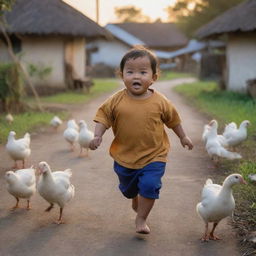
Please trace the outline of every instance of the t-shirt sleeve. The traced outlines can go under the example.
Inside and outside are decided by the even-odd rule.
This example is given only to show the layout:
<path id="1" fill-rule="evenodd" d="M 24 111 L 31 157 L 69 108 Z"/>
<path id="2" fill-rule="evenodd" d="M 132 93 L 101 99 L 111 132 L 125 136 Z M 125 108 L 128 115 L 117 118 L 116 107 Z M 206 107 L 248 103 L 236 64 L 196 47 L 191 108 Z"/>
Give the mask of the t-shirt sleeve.
<path id="1" fill-rule="evenodd" d="M 181 119 L 176 109 L 169 100 L 165 104 L 164 108 L 163 121 L 168 128 L 173 128 L 179 124 L 181 123 Z"/>
<path id="2" fill-rule="evenodd" d="M 111 127 L 113 122 L 112 114 L 111 103 L 111 99 L 110 99 L 106 101 L 99 107 L 99 108 L 96 113 L 95 118 L 94 116 L 94 121 L 97 122 L 102 123 L 107 129 Z"/>

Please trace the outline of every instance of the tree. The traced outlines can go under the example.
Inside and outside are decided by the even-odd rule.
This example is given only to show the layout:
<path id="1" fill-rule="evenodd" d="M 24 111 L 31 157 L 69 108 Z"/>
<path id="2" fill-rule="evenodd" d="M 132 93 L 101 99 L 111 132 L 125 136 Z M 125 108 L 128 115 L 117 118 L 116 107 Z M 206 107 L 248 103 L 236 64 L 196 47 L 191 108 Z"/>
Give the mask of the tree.
<path id="1" fill-rule="evenodd" d="M 177 0 L 175 6 L 169 6 L 166 10 L 168 13 L 170 21 L 175 21 L 178 26 L 181 30 L 189 36 L 193 36 L 198 28 L 209 22 L 219 15 L 227 10 L 243 1 L 244 0 L 231 0 L 227 1 L 219 0 L 194 0 L 192 3 L 191 0 Z"/>
<path id="2" fill-rule="evenodd" d="M 0 14 L 2 17 L 3 11 L 8 10 L 10 10 L 12 5 L 13 4 L 15 0 L 0 0 Z"/>
<path id="3" fill-rule="evenodd" d="M 27 83 L 31 89 L 33 93 L 38 107 L 40 111 L 44 111 L 42 106 L 38 95 L 32 83 L 26 70 L 18 58 L 14 53 L 12 43 L 8 34 L 6 31 L 6 27 L 8 26 L 4 17 L 4 12 L 6 11 L 10 11 L 13 4 L 14 4 L 15 0 L 0 0 L 0 33 L 2 33 L 4 39 L 7 45 L 7 49 L 10 56 L 13 61 L 16 65 L 18 69 L 23 75 Z"/>
<path id="4" fill-rule="evenodd" d="M 120 23 L 121 22 L 149 22 L 151 21 L 150 17 L 147 16 L 143 14 L 140 8 L 137 8 L 133 6 L 127 6 L 123 7 L 116 7 L 115 9 L 115 13 Z"/>

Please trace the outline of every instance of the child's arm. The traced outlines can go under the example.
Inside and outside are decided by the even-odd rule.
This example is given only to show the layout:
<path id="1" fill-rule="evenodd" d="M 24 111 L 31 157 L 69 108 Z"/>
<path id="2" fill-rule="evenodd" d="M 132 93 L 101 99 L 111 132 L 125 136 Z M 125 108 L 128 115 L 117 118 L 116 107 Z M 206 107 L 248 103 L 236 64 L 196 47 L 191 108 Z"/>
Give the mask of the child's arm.
<path id="1" fill-rule="evenodd" d="M 173 128 L 172 128 L 175 133 L 180 139 L 180 141 L 183 147 L 188 146 L 188 149 L 191 150 L 192 150 L 193 146 L 193 144 L 190 138 L 186 136 L 186 135 L 181 125 L 182 124 L 178 124 L 178 125 Z"/>
<path id="2" fill-rule="evenodd" d="M 97 149 L 100 145 L 102 141 L 102 137 L 106 130 L 107 129 L 105 125 L 101 123 L 97 122 L 95 126 L 94 137 L 92 141 L 90 142 L 89 147 L 92 151 L 93 150 Z"/>

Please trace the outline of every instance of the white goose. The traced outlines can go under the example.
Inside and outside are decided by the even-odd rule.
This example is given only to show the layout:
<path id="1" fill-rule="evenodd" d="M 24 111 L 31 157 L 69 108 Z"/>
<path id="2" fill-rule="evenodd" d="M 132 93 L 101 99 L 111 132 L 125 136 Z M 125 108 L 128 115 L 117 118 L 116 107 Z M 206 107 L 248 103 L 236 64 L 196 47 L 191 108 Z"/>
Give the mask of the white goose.
<path id="1" fill-rule="evenodd" d="M 25 159 L 30 156 L 31 152 L 30 145 L 30 134 L 28 133 L 25 134 L 24 137 L 16 140 L 15 137 L 16 133 L 14 131 L 10 131 L 8 138 L 7 144 L 6 145 L 6 149 L 11 158 L 15 161 L 15 165 L 14 168 L 17 168 L 17 161 L 20 160 L 21 160 L 23 164 L 23 169 L 25 166 Z"/>
<path id="2" fill-rule="evenodd" d="M 228 216 L 232 215 L 233 211 L 235 208 L 235 201 L 232 194 L 232 186 L 236 184 L 247 184 L 243 178 L 240 174 L 232 174 L 225 178 L 222 186 L 217 184 L 213 184 L 212 179 L 207 179 L 207 180 L 202 191 L 202 201 L 196 205 L 196 209 L 199 215 L 205 223 L 205 230 L 204 234 L 201 239 L 203 241 L 208 241 L 209 239 L 216 240 L 220 239 L 214 235 L 214 231 L 219 222 L 224 218 Z M 213 221 L 213 228 L 208 235 L 208 224 Z"/>
<path id="3" fill-rule="evenodd" d="M 14 120 L 13 116 L 9 113 L 8 113 L 5 118 L 8 123 L 11 124 Z"/>
<path id="4" fill-rule="evenodd" d="M 88 129 L 88 127 L 84 120 L 80 120 L 79 124 L 80 130 L 79 134 L 78 141 L 80 145 L 80 155 L 81 157 L 83 148 L 85 148 L 87 150 L 87 154 L 88 156 L 89 145 L 91 141 L 94 137 L 94 133 Z"/>
<path id="5" fill-rule="evenodd" d="M 72 175 L 71 169 L 67 169 L 63 171 L 58 171 L 52 172 L 48 163 L 44 162 L 39 162 L 39 170 L 41 174 L 38 183 L 38 192 L 44 199 L 50 203 L 50 205 L 45 211 L 49 212 L 53 207 L 55 203 L 59 205 L 60 211 L 59 217 L 56 223 L 59 224 L 63 223 L 62 218 L 62 214 L 64 206 L 74 197 L 75 190 L 74 186 L 70 183 L 70 179 Z"/>
<path id="6" fill-rule="evenodd" d="M 27 199 L 27 210 L 31 209 L 30 208 L 30 198 L 35 194 L 36 190 L 36 184 L 35 169 L 33 167 L 26 169 L 22 169 L 15 171 L 16 172 L 10 171 L 6 172 L 5 177 L 5 179 L 7 183 L 7 189 L 10 194 L 16 198 L 16 205 L 12 208 L 13 210 L 19 207 L 19 198 L 23 198 Z"/>
<path id="7" fill-rule="evenodd" d="M 209 123 L 209 124 L 204 125 L 204 128 L 202 136 L 202 141 L 206 144 L 209 134 L 209 133 L 212 128 L 215 129 L 216 129 L 216 134 L 217 132 L 217 128 L 212 124 L 216 123 L 218 128 L 218 124 L 216 120 L 211 120 Z M 217 138 L 220 143 L 223 147 L 227 147 L 228 145 L 226 139 L 223 135 L 217 134 Z"/>
<path id="8" fill-rule="evenodd" d="M 63 123 L 61 119 L 57 116 L 55 116 L 51 119 L 50 124 L 57 132 L 58 127 Z"/>
<path id="9" fill-rule="evenodd" d="M 247 127 L 249 126 L 250 122 L 251 121 L 245 120 L 243 121 L 242 121 L 238 129 L 234 126 L 228 129 L 225 130 L 223 134 L 225 137 L 229 146 L 233 147 L 237 146 L 243 142 L 243 141 L 247 139 Z"/>
<path id="10" fill-rule="evenodd" d="M 224 133 L 223 131 L 223 136 L 226 137 L 232 130 L 236 130 L 237 128 L 237 124 L 234 122 L 232 122 L 226 125 L 225 126 Z"/>
<path id="11" fill-rule="evenodd" d="M 207 139 L 205 147 L 207 152 L 211 158 L 213 158 L 214 161 L 217 156 L 217 158 L 220 157 L 230 159 L 240 159 L 241 157 L 241 155 L 235 152 L 231 152 L 224 148 L 218 139 L 217 130 L 218 125 L 216 120 L 212 120 L 211 123 L 211 127 L 212 127 L 208 132 Z"/>
<path id="12" fill-rule="evenodd" d="M 79 131 L 79 127 L 75 120 L 76 119 L 70 119 L 67 123 L 67 127 L 73 128 L 74 129 L 78 131 Z"/>
<path id="13" fill-rule="evenodd" d="M 66 141 L 70 144 L 71 148 L 71 151 L 74 151 L 74 144 L 78 139 L 79 134 L 78 130 L 78 126 L 77 125 L 74 120 L 69 120 L 67 123 L 67 127 L 64 132 L 63 135 Z M 76 125 L 77 126 L 77 130 L 76 127 Z"/>

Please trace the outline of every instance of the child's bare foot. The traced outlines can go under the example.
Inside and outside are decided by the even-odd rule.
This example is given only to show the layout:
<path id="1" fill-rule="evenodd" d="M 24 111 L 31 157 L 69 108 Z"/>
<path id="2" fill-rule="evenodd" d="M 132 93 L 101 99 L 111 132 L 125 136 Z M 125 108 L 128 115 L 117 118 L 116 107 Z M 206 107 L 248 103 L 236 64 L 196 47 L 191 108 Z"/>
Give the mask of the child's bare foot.
<path id="1" fill-rule="evenodd" d="M 138 196 L 137 196 L 133 198 L 132 201 L 132 208 L 137 214 L 138 204 Z"/>
<path id="2" fill-rule="evenodd" d="M 137 216 L 135 222 L 136 228 L 136 232 L 142 234 L 148 234 L 150 233 L 150 229 L 146 223 L 146 220 L 144 218 L 140 217 Z"/>

